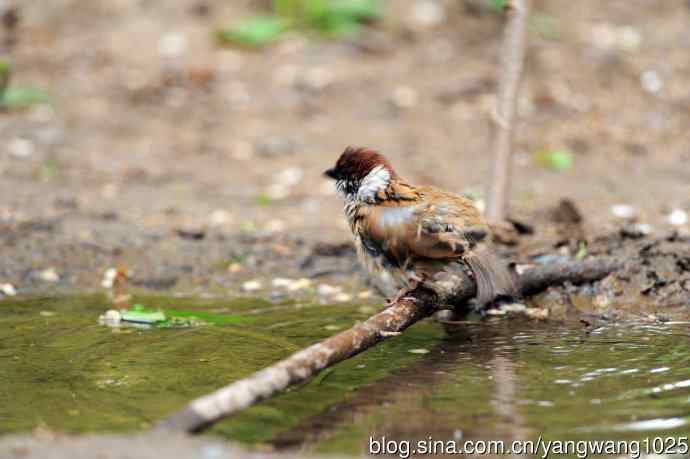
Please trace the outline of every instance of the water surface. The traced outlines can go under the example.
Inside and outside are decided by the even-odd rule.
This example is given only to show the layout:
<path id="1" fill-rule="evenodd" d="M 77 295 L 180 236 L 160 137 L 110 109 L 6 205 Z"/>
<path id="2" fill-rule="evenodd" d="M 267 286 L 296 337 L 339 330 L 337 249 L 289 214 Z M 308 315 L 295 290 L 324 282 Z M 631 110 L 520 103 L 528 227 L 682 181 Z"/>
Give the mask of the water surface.
<path id="1" fill-rule="evenodd" d="M 628 439 L 687 434 L 690 430 L 690 330 L 687 324 L 557 324 L 521 320 L 496 319 L 455 324 L 450 332 L 431 320 L 420 323 L 401 335 L 318 375 L 315 379 L 220 423 L 212 432 L 251 445 L 261 444 L 319 452 L 359 453 L 365 450 L 370 436 L 403 440 L 428 439 L 525 439 L 542 435 L 547 439 Z M 99 295 L 0 302 L 0 433 L 29 431 L 39 426 L 66 432 L 118 432 L 142 430 L 195 397 L 256 371 L 299 349 L 366 318 L 372 312 L 359 306 L 276 305 L 257 300 L 210 300 L 146 297 L 136 299 L 148 306 L 177 311 L 207 319 L 208 325 L 163 329 L 109 328 L 97 324 L 97 316 L 109 308 L 106 298 Z"/>

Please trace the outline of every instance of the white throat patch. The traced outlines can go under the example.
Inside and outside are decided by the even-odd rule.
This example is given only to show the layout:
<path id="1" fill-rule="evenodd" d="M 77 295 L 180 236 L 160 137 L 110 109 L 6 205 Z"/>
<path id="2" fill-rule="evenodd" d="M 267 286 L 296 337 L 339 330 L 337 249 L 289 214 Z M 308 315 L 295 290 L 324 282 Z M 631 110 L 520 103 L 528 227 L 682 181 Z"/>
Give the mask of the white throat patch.
<path id="1" fill-rule="evenodd" d="M 374 202 L 376 194 L 380 191 L 385 190 L 388 186 L 390 179 L 390 173 L 384 166 L 380 165 L 370 171 L 360 184 L 357 194 L 357 200 L 364 202 Z"/>

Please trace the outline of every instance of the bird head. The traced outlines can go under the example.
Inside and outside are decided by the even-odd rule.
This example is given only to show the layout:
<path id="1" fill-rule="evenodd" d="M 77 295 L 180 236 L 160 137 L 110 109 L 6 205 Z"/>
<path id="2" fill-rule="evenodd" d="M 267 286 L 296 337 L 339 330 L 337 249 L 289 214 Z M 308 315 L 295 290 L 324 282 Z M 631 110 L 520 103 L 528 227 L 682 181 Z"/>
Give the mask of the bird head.
<path id="1" fill-rule="evenodd" d="M 371 201 L 377 193 L 387 187 L 391 178 L 397 177 L 395 173 L 387 159 L 376 151 L 362 147 L 347 147 L 337 161 L 334 167 L 323 172 L 326 176 L 335 180 L 338 191 L 346 200 L 352 200 Z"/>

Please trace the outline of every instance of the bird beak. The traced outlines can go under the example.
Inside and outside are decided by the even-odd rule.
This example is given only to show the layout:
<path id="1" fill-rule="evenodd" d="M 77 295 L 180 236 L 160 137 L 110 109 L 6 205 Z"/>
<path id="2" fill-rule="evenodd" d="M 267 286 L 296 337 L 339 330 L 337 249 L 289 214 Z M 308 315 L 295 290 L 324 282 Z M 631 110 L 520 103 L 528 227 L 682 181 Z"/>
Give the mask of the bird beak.
<path id="1" fill-rule="evenodd" d="M 337 179 L 337 173 L 335 169 L 336 168 L 333 168 L 326 170 L 324 173 L 325 176 L 330 178 L 333 179 Z"/>

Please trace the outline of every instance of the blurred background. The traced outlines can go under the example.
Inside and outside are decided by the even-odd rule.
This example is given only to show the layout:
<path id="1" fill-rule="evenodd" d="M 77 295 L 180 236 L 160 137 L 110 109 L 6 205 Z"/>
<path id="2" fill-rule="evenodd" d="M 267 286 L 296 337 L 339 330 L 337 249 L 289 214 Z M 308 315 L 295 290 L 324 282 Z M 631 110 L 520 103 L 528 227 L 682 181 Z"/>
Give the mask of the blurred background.
<path id="1" fill-rule="evenodd" d="M 413 183 L 432 184 L 481 199 L 490 161 L 491 117 L 503 20 L 500 0 L 253 0 L 68 0 L 34 1 L 0 0 L 1 74 L 4 80 L 0 118 L 0 219 L 5 239 L 0 277 L 25 285 L 44 281 L 94 285 L 102 267 L 118 261 L 163 278 L 224 276 L 268 257 L 294 259 L 293 246 L 349 239 L 340 202 L 322 173 L 347 145 L 370 146 L 389 156 L 401 175 Z M 513 215 L 526 220 L 565 197 L 575 202 L 592 231 L 604 231 L 622 222 L 637 221 L 646 233 L 673 228 L 687 232 L 690 206 L 690 31 L 690 2 L 683 0 L 580 0 L 534 0 L 525 78 L 520 98 L 511 204 Z M 241 245 L 271 237 L 270 251 L 260 256 Z M 199 274 L 199 265 L 214 266 L 221 262 L 221 271 Z"/>

